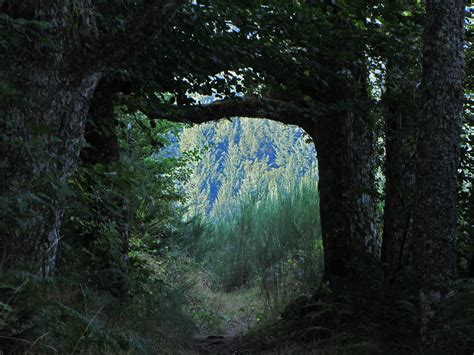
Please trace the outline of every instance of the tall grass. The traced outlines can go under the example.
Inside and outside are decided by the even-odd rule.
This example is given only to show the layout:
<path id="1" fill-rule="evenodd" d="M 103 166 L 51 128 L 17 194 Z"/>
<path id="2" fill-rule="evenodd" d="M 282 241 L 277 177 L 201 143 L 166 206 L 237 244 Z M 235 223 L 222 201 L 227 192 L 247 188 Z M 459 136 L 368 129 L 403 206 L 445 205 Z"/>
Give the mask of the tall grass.
<path id="1" fill-rule="evenodd" d="M 257 283 L 260 287 L 265 300 L 267 315 L 275 315 L 284 303 L 296 295 L 314 290 L 319 284 L 322 271 L 322 249 L 319 214 L 319 198 L 316 179 L 311 175 L 299 180 L 293 179 L 281 186 L 274 186 L 267 194 L 245 195 L 238 196 L 237 208 L 230 213 L 214 221 L 207 221 L 204 228 L 197 229 L 203 234 L 198 238 L 194 237 L 194 249 L 216 275 L 223 289 L 228 291 Z"/>

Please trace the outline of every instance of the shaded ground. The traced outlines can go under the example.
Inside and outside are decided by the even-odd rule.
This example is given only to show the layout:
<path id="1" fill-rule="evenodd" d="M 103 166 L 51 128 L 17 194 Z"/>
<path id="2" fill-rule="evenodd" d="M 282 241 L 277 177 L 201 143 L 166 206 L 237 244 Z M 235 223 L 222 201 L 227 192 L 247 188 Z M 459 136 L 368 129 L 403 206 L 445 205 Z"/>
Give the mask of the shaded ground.
<path id="1" fill-rule="evenodd" d="M 230 337 L 220 336 L 216 336 L 212 335 L 207 337 L 198 337 L 194 339 L 193 348 L 194 351 L 199 354 L 233 354 L 233 342 L 234 338 Z"/>
<path id="2" fill-rule="evenodd" d="M 381 339 L 381 333 L 386 333 L 389 329 L 374 321 L 371 311 L 354 309 L 350 304 L 343 303 L 341 299 L 300 297 L 286 307 L 279 320 L 261 327 L 254 327 L 250 329 L 237 323 L 231 324 L 228 332 L 195 338 L 193 345 L 194 354 L 315 354 L 319 355 L 336 354 L 362 354 L 367 355 L 388 353 L 392 354 L 404 353 L 409 354 L 413 353 L 413 348 L 409 345 L 404 335 L 398 340 L 394 333 L 385 335 L 393 340 Z"/>
<path id="3" fill-rule="evenodd" d="M 238 337 L 244 334 L 253 326 L 258 322 L 255 313 L 247 313 L 238 319 L 232 320 L 226 323 L 226 328 L 223 332 L 219 333 L 202 336 L 198 336 L 193 339 L 193 352 L 200 354 L 231 354 L 235 352 L 237 348 Z"/>
<path id="4" fill-rule="evenodd" d="M 234 292 L 213 291 L 203 283 L 199 283 L 195 285 L 194 294 L 199 301 L 199 307 L 194 308 L 192 312 L 199 317 L 198 322 L 200 333 L 193 338 L 191 354 L 230 354 L 235 352 L 236 346 L 239 337 L 249 332 L 257 323 L 263 311 L 261 297 L 257 288 L 239 290 Z"/>

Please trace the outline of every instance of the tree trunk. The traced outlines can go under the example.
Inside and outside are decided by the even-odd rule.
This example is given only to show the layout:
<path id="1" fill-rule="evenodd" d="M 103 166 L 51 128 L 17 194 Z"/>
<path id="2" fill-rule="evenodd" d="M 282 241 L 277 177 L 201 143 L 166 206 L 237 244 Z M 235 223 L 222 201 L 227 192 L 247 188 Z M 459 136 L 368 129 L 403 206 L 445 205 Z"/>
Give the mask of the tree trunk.
<path id="1" fill-rule="evenodd" d="M 468 275 L 466 275 L 470 278 L 474 278 L 474 246 L 471 245 L 471 254 L 469 262 Z"/>
<path id="2" fill-rule="evenodd" d="M 457 182 L 463 96 L 462 86 L 464 61 L 463 56 L 463 40 L 464 0 L 443 1 L 435 0 L 426 0 L 426 19 L 424 37 L 422 89 L 421 98 L 420 136 L 417 143 L 416 194 L 414 237 L 416 244 L 414 263 L 417 282 L 418 316 L 421 334 L 426 334 L 426 330 L 433 326 L 435 314 L 441 302 L 449 296 L 452 282 L 456 276 L 455 245 L 457 218 L 456 208 Z"/>
<path id="3" fill-rule="evenodd" d="M 40 274 L 43 278 L 51 276 L 54 271 L 64 208 L 66 179 L 74 170 L 82 143 L 86 116 L 90 100 L 101 74 L 97 69 L 76 66 L 71 57 L 74 47 L 68 39 L 67 29 L 69 25 L 68 6 L 62 2 L 52 0 L 41 4 L 34 2 L 8 2 L 1 7 L 13 19 L 44 21 L 48 26 L 21 40 L 26 42 L 18 46 L 14 41 L 8 44 L 12 52 L 5 53 L 3 64 L 9 85 L 16 91 L 16 95 L 2 99 L 2 147 L 3 187 L 2 202 L 9 207 L 2 212 L 2 223 L 1 246 L 4 257 L 2 263 L 4 269 L 26 267 Z M 83 19 L 83 33 L 94 31 L 96 24 L 89 18 L 91 7 L 90 2 L 84 1 L 77 4 L 77 15 Z M 13 36 L 19 35 L 11 29 Z"/>
<path id="4" fill-rule="evenodd" d="M 314 128 L 313 135 L 318 155 L 320 200 L 321 227 L 324 250 L 324 269 L 325 279 L 334 285 L 341 281 L 345 283 L 350 280 L 356 282 L 368 279 L 368 268 L 374 265 L 378 248 L 376 233 L 375 210 L 374 171 L 375 157 L 374 132 L 369 123 L 367 110 L 363 104 L 351 110 L 341 110 L 331 113 L 319 119 L 317 124 Z M 334 91 L 338 94 L 331 97 L 333 101 L 339 98 L 343 100 L 358 98 L 363 100 L 367 97 L 360 94 L 357 89 L 346 88 Z M 341 92 L 346 92 L 347 97 L 341 97 Z"/>
<path id="5" fill-rule="evenodd" d="M 82 143 L 86 116 L 90 99 L 100 76 L 98 72 L 70 73 L 63 67 L 61 43 L 55 43 L 55 51 L 50 60 L 40 63 L 19 57 L 18 70 L 15 78 L 22 88 L 20 101 L 7 106 L 5 118 L 5 132 L 9 143 L 3 145 L 8 161 L 8 175 L 5 179 L 5 196 L 18 194 L 19 203 L 13 208 L 19 219 L 11 225 L 19 224 L 19 227 L 8 231 L 2 235 L 4 251 L 8 256 L 4 259 L 4 267 L 27 265 L 39 269 L 42 277 L 50 277 L 54 271 L 57 247 L 60 239 L 60 229 L 63 216 L 64 202 L 64 186 L 67 178 L 74 170 Z"/>
<path id="6" fill-rule="evenodd" d="M 406 266 L 410 264 L 412 249 L 413 210 L 415 181 L 415 130 L 416 108 L 414 100 L 415 88 L 409 78 L 411 67 L 406 66 L 402 69 L 399 64 L 389 62 L 387 66 L 386 85 L 386 91 L 384 95 L 385 117 L 385 146 L 386 150 L 385 169 L 385 195 L 383 241 L 382 246 L 382 261 L 384 265 L 386 280 L 392 280 L 396 273 Z"/>
<path id="7" fill-rule="evenodd" d="M 111 30 L 96 26 L 95 17 L 100 10 L 92 0 L 61 1 L 56 0 L 0 1 L 0 10 L 8 17 L 0 23 L 1 31 L 9 34 L 6 53 L 1 53 L 2 61 L 1 84 L 5 82 L 17 92 L 7 97 L 0 96 L 0 127 L 4 134 L 0 135 L 1 150 L 2 184 L 0 227 L 0 254 L 3 258 L 1 268 L 6 269 L 27 267 L 40 273 L 43 278 L 51 276 L 54 270 L 64 208 L 67 178 L 74 171 L 83 141 L 83 136 L 89 104 L 96 86 L 104 71 L 112 71 L 129 58 L 132 49 L 134 54 L 150 43 L 169 20 L 184 1 L 180 0 L 168 0 L 147 2 L 142 6 L 144 11 L 135 13 L 117 28 Z"/>
<path id="8" fill-rule="evenodd" d="M 109 196 L 101 196 L 107 200 L 108 206 L 112 201 L 118 208 L 112 211 L 109 207 L 104 207 L 100 200 L 90 207 L 96 216 L 109 221 L 108 225 L 118 226 L 118 233 L 121 239 L 113 241 L 120 248 L 113 247 L 107 248 L 102 256 L 102 269 L 106 269 L 115 265 L 126 271 L 128 262 L 129 218 L 128 204 L 125 196 L 118 196 L 119 187 L 115 186 L 120 178 L 120 149 L 118 137 L 118 121 L 115 116 L 113 97 L 116 92 L 129 93 L 129 88 L 118 87 L 118 84 L 107 82 L 103 79 L 96 90 L 92 99 L 89 113 L 89 117 L 86 127 L 85 137 L 87 145 L 81 152 L 82 163 L 91 170 L 95 164 L 100 164 L 113 173 L 97 181 L 89 181 L 90 190 L 94 190 L 98 183 L 110 185 L 115 193 Z M 88 237 L 86 242 L 89 247 L 101 236 L 95 233 Z M 116 256 L 115 250 L 121 254 Z"/>
<path id="9" fill-rule="evenodd" d="M 98 86 L 93 96 L 90 107 L 89 114 L 90 119 L 87 122 L 84 138 L 87 144 L 85 148 L 81 150 L 81 159 L 84 164 L 90 165 L 94 165 L 99 163 L 105 165 L 118 162 L 120 157 L 119 145 L 117 133 L 117 127 L 118 123 L 115 117 L 113 103 L 113 93 L 104 82 L 104 78 Z"/>
<path id="10" fill-rule="evenodd" d="M 468 231 L 470 231 L 468 241 L 471 252 L 469 262 L 468 269 L 468 273 L 467 277 L 474 278 L 474 181 L 472 181 L 471 184 L 469 200 L 468 214 L 467 218 L 469 227 Z"/>

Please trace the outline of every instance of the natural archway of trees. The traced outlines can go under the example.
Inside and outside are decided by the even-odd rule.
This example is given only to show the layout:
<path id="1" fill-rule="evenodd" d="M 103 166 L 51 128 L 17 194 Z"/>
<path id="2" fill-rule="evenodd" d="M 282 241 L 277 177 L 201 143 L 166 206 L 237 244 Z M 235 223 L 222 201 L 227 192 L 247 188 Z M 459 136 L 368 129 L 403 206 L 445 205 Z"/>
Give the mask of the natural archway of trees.
<path id="1" fill-rule="evenodd" d="M 462 0 L 440 1 L 278 1 L 106 1 L 74 0 L 20 1 L 0 1 L 0 43 L 2 62 L 0 77 L 2 198 L 0 230 L 1 272 L 7 277 L 12 271 L 27 270 L 44 282 L 54 279 L 65 259 L 61 259 L 63 231 L 70 206 L 81 199 L 70 191 L 80 175 L 82 195 L 92 196 L 106 185 L 111 190 L 107 198 L 91 198 L 82 207 L 115 228 L 106 243 L 92 227 L 76 226 L 83 239 L 68 247 L 86 250 L 102 244 L 95 262 L 106 269 L 115 264 L 124 276 L 129 272 L 131 216 L 141 207 L 132 197 L 114 193 L 135 183 L 120 162 L 134 157 L 132 144 L 125 150 L 120 139 L 123 114 L 134 118 L 143 136 L 122 139 L 136 144 L 144 155 L 163 146 L 154 136 L 154 129 L 168 126 L 164 121 L 196 124 L 233 117 L 265 118 L 301 127 L 313 138 L 318 154 L 321 231 L 324 250 L 324 278 L 318 300 L 328 289 L 347 296 L 362 312 L 388 289 L 399 295 L 391 286 L 403 283 L 416 301 L 417 334 L 424 350 L 437 344 L 433 336 L 448 322 L 442 306 L 454 299 L 457 276 L 473 277 L 474 251 L 472 236 L 472 109 L 472 58 L 470 37 L 464 38 L 465 27 L 472 31 L 472 20 L 466 19 L 471 10 Z M 118 295 L 130 292 L 121 276 L 106 276 Z M 107 177 L 100 181 L 80 171 L 95 171 Z M 376 174 L 383 175 L 385 189 L 381 197 Z M 13 296 L 9 290 L 0 304 L 9 307 Z M 206 104 L 198 102 L 200 96 L 213 96 L 216 101 Z M 376 210 L 384 202 L 382 229 Z M 5 338 L 16 338 L 15 332 L 6 328 Z M 107 180 L 116 175 L 124 180 Z M 164 176 L 170 167 L 162 166 Z"/>

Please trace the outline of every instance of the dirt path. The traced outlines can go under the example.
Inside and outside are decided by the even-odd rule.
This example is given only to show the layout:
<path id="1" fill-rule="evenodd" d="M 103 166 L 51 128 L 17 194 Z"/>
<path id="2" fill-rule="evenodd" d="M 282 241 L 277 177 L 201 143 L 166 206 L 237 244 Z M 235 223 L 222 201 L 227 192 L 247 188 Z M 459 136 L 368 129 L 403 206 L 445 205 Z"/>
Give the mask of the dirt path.
<path id="1" fill-rule="evenodd" d="M 193 349 L 196 353 L 201 354 L 234 354 L 232 343 L 234 339 L 233 337 L 226 337 L 222 335 L 211 335 L 206 337 L 198 337 L 194 338 L 193 345 Z"/>
<path id="2" fill-rule="evenodd" d="M 255 319 L 251 319 L 247 316 L 240 319 L 234 320 L 228 324 L 227 329 L 221 334 L 202 336 L 195 337 L 193 341 L 193 351 L 198 354 L 233 354 L 237 353 L 236 346 L 236 339 L 250 329 L 251 326 L 255 324 Z"/>

